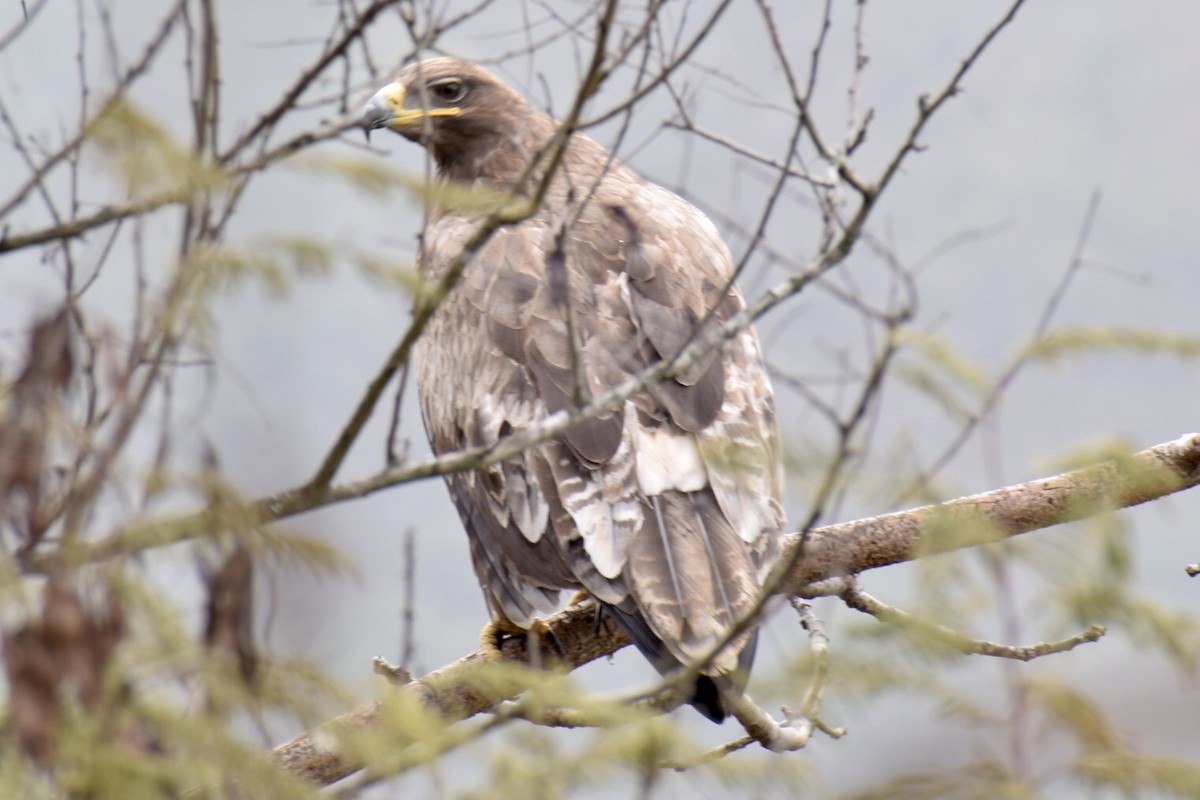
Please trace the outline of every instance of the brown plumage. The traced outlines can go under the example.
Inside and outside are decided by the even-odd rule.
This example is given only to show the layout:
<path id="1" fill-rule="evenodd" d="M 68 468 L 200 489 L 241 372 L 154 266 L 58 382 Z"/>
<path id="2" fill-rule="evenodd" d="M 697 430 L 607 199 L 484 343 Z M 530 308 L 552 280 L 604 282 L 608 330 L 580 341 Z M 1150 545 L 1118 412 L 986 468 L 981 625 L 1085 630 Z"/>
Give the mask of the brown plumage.
<path id="1" fill-rule="evenodd" d="M 586 589 L 602 603 L 661 672 L 705 655 L 738 615 L 757 602 L 763 580 L 776 559 L 783 526 L 778 451 L 772 396 L 755 333 L 747 329 L 679 375 L 630 399 L 620 409 L 580 423 L 563 435 L 485 469 L 448 475 L 446 481 L 467 529 L 475 568 L 492 614 L 528 628 L 537 613 L 554 610 L 561 589 Z M 686 346 L 702 319 L 716 325 L 744 306 L 731 281 L 732 259 L 714 226 L 701 212 L 674 194 L 643 180 L 588 137 L 575 133 L 539 211 L 527 219 L 495 231 L 434 315 L 414 354 L 422 410 L 431 445 L 437 454 L 489 443 L 607 389 Z M 559 126 L 484 69 L 456 59 L 436 58 L 408 66 L 366 107 L 365 126 L 390 128 L 430 149 L 442 180 L 511 191 Z M 754 651 L 754 635 L 741 635 L 704 667 L 691 703 L 712 719 L 722 720 L 745 679 Z M 478 215 L 434 208 L 424 236 L 420 270 L 432 280 L 442 276 L 481 222 Z M 528 193 L 542 173 L 537 170 L 519 191 Z"/>

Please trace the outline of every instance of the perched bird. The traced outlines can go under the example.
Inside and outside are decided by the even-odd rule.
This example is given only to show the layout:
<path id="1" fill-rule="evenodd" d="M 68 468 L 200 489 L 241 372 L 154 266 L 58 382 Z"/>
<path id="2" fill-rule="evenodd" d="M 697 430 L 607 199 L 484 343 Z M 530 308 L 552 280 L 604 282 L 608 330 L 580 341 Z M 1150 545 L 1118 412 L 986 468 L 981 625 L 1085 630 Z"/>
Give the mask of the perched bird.
<path id="1" fill-rule="evenodd" d="M 467 531 L 473 563 L 494 621 L 529 629 L 539 612 L 553 611 L 561 589 L 586 589 L 663 674 L 710 654 L 735 619 L 759 602 L 764 579 L 777 559 L 784 521 L 780 498 L 780 457 L 772 394 L 755 332 L 747 328 L 679 374 L 628 399 L 619 409 L 582 421 L 563 434 L 489 467 L 445 476 Z M 413 352 L 420 404 L 432 449 L 439 454 L 488 444 L 605 391 L 688 345 L 701 324 L 717 325 L 743 308 L 729 252 L 709 218 L 680 197 L 643 179 L 589 138 L 574 132 L 537 211 L 523 220 L 498 227 L 475 254 L 434 314 Z M 560 125 L 478 65 L 451 58 L 435 58 L 408 65 L 369 101 L 362 122 L 367 129 L 388 128 L 427 147 L 436 163 L 439 181 L 529 196 L 547 173 L 551 142 Z M 690 703 L 712 720 L 722 721 L 742 690 L 755 652 L 755 633 L 737 636 L 701 668 Z M 440 281 L 480 225 L 483 214 L 434 202 L 422 242 L 418 266 L 425 279 Z"/>

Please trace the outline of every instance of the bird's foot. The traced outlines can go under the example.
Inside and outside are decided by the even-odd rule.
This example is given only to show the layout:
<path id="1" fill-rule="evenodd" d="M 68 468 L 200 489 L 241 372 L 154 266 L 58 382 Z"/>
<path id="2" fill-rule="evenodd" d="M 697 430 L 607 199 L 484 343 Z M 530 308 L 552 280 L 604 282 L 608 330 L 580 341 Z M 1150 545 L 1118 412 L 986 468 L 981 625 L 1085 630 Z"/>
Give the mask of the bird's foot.
<path id="1" fill-rule="evenodd" d="M 520 635 L 524 635 L 526 631 L 506 618 L 491 618 L 480 632 L 479 641 L 480 652 L 489 660 L 502 660 L 506 658 L 502 649 L 506 639 Z"/>
<path id="2" fill-rule="evenodd" d="M 503 652 L 504 645 L 507 640 L 519 637 L 524 639 L 527 662 L 536 669 L 545 666 L 547 648 L 543 643 L 549 644 L 558 660 L 565 660 L 567 655 L 563 643 L 550 627 L 540 618 L 533 618 L 529 629 L 525 629 L 507 619 L 492 618 L 481 632 L 479 641 L 481 653 L 490 660 L 500 660 L 512 658 Z"/>

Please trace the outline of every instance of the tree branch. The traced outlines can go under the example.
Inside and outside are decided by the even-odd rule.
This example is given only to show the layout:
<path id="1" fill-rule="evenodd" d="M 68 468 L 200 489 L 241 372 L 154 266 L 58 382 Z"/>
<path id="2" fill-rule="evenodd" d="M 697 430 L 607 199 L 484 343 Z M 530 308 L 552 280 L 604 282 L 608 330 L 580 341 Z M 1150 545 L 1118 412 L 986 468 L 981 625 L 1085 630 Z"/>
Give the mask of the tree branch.
<path id="1" fill-rule="evenodd" d="M 819 584 L 832 580 L 838 593 L 846 588 L 839 578 L 937 553 L 987 543 L 1125 507 L 1135 506 L 1200 484 L 1200 434 L 1192 434 L 1113 461 L 932 506 L 810 530 L 783 588 L 789 595 L 814 596 L 831 592 Z M 452 720 L 462 720 L 494 707 L 508 696 L 502 683 L 491 676 L 484 682 L 477 678 L 490 662 L 481 652 L 474 652 L 399 689 Z M 337 731 L 373 727 L 380 718 L 380 702 L 369 703 L 275 748 L 273 758 L 292 774 L 324 785 L 336 781 L 360 768 L 337 752 Z M 628 645 L 628 639 L 607 620 L 597 623 L 595 605 L 589 601 L 571 606 L 544 621 L 552 634 L 565 665 L 573 669 Z M 524 639 L 516 638 L 504 642 L 504 656 L 521 662 L 526 659 Z M 784 546 L 783 560 L 792 559 L 802 542 L 801 534 L 790 534 Z"/>
<path id="2" fill-rule="evenodd" d="M 908 561 L 913 558 L 994 541 L 1123 508 L 1132 507 L 1200 484 L 1200 434 L 1193 433 L 1120 459 L 1058 475 L 929 506 L 863 520 L 832 525 L 812 530 L 804 553 L 782 588 L 789 595 L 809 594 L 814 583 Z M 799 539 L 795 536 L 790 537 L 784 558 Z"/>
<path id="3" fill-rule="evenodd" d="M 849 607 L 875 617 L 881 622 L 893 624 L 958 650 L 964 654 L 976 654 L 1023 661 L 1030 661 L 1044 656 L 1068 651 L 1082 644 L 1097 641 L 1107 632 L 1103 625 L 1094 624 L 1079 633 L 1055 642 L 1042 642 L 1024 646 L 1008 645 L 972 638 L 950 628 L 926 620 L 886 604 L 852 585 L 839 596 Z"/>

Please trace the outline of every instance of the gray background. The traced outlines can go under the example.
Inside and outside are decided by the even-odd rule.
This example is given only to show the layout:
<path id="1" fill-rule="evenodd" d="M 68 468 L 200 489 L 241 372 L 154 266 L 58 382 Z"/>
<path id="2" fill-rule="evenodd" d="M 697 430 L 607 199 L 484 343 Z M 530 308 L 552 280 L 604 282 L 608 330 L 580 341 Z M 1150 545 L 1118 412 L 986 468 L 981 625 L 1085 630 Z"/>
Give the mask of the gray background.
<path id="1" fill-rule="evenodd" d="M 920 310 L 913 327 L 940 335 L 992 376 L 1023 346 L 1069 262 L 1092 192 L 1103 193 L 1085 260 L 1055 317 L 1055 325 L 1139 326 L 1195 334 L 1200 281 L 1196 194 L 1200 7 L 1184 3 L 1045 0 L 1030 3 L 966 78 L 965 92 L 936 117 L 873 217 L 869 233 L 915 274 Z M 193 434 L 178 438 L 180 464 L 193 464 L 202 437 L 215 445 L 223 469 L 248 497 L 291 487 L 309 476 L 407 321 L 404 293 L 340 263 L 331 275 L 299 282 L 282 298 L 256 287 L 222 296 L 214 309 L 213 364 L 180 380 L 179 417 Z M 286 569 L 263 581 L 265 629 L 273 652 L 306 656 L 370 697 L 369 657 L 399 655 L 403 536 L 415 529 L 418 564 L 414 672 L 442 665 L 473 649 L 484 614 L 458 521 L 440 482 L 425 481 L 293 520 L 293 527 L 337 542 L 357 568 L 356 579 L 321 579 Z M 942 496 L 970 493 L 1059 471 L 1063 456 L 1113 437 L 1141 449 L 1193 430 L 1200 380 L 1194 362 L 1154 354 L 1113 352 L 1026 368 L 982 431 L 937 478 Z M 869 62 L 859 102 L 876 110 L 867 143 L 855 159 L 861 173 L 872 177 L 913 118 L 916 94 L 937 90 L 1001 9 L 1000 4 L 944 1 L 871 3 L 864 25 Z M 787 96 L 753 3 L 736 2 L 696 55 L 696 63 L 722 70 L 683 69 L 676 80 L 697 123 L 778 159 L 788 134 Z M 251 186 L 229 240 L 252 247 L 264 235 L 297 230 L 405 259 L 412 251 L 421 211 L 412 195 L 372 198 L 311 170 L 285 166 Z M 825 716 L 851 733 L 839 743 L 818 737 L 804 754 L 834 791 L 862 787 L 896 770 L 951 765 L 1000 745 L 948 723 L 935 703 L 913 698 L 863 705 L 832 699 Z M 1200 698 L 1194 677 L 1118 633 L 1047 665 L 1092 694 L 1130 740 L 1145 749 L 1195 755 Z M 770 172 L 660 124 L 675 112 L 661 90 L 638 107 L 618 150 L 638 171 L 686 195 L 715 217 L 738 256 L 770 182 Z M 318 52 L 333 11 L 324 3 L 221 3 L 225 141 L 255 118 Z M 55 142 L 79 120 L 75 6 L 51 3 L 22 38 L 0 53 L 0 95 L 22 130 Z M 912 469 L 938 455 L 958 429 L 936 403 L 892 380 L 875 415 L 863 481 L 836 508 L 837 520 L 886 512 Z M 773 364 L 831 397 L 845 397 L 828 381 L 863 363 L 869 336 L 859 315 L 815 288 L 765 318 L 759 326 Z M 1184 496 L 1121 514 L 1135 545 L 1140 589 L 1179 608 L 1194 608 L 1197 586 L 1182 570 L 1200 554 L 1193 535 L 1200 499 Z M 57 301 L 57 271 L 24 251 L 0 263 L 0 351 L 10 366 L 33 314 Z M 538 104 L 561 113 L 570 101 L 585 46 L 576 39 L 503 63 L 496 69 Z M 502 0 L 440 43 L 455 54 L 484 60 L 525 43 L 524 20 L 541 20 L 533 35 L 557 28 L 540 6 Z M 803 517 L 830 431 L 800 398 L 781 389 L 781 424 L 794 456 L 787 499 L 792 520 Z M 834 140 L 845 129 L 852 3 L 840 2 L 814 102 L 819 125 Z M 183 137 L 189 129 L 181 47 L 176 39 L 133 96 L 158 122 Z M 769 247 L 801 264 L 811 255 L 818 222 L 804 191 L 789 194 L 769 226 Z M 129 312 L 132 250 L 118 250 L 83 303 L 119 331 Z M 863 248 L 831 283 L 878 300 L 896 288 L 882 259 Z M 157 23 L 160 3 L 117 2 L 111 7 L 126 64 Z M 779 3 L 781 27 L 795 64 L 806 64 L 814 38 L 815 3 Z M 187 557 L 158 559 L 157 573 L 198 625 L 196 570 Z M 594 687 L 626 687 L 650 675 L 633 653 L 580 671 Z M 999 667 L 969 660 L 954 672 L 964 689 L 1003 710 Z M 792 620 L 777 620 L 764 637 L 760 674 L 805 646 Z M 386 421 L 378 414 L 340 475 L 365 475 L 379 466 Z M 892 601 L 920 598 L 920 581 L 909 567 L 867 577 L 867 588 Z M 174 212 L 158 217 L 143 230 L 150 274 L 171 252 Z M 394 136 L 373 139 L 389 165 L 420 175 L 424 153 Z M 369 38 L 384 63 L 393 64 L 410 46 L 401 27 L 389 18 Z M 84 4 L 93 90 L 111 73 L 91 5 Z M 664 795 L 724 796 L 732 791 L 699 775 L 668 776 Z M 1047 636 L 1031 578 L 1018 577 L 1027 641 Z M 751 297 L 791 266 L 757 257 L 741 283 Z M 121 198 L 109 172 L 86 170 L 82 196 L 95 204 Z M 0 195 L 28 174 L 10 148 L 0 146 Z M 410 388 L 402 420 L 415 457 L 427 454 Z M 708 6 L 667 6 L 670 23 L 693 32 Z M 619 73 L 589 108 L 597 112 L 618 99 L 630 76 Z M 15 231 L 44 222 L 42 208 L 32 204 L 8 220 Z M 286 130 L 309 128 L 332 112 L 327 106 L 289 120 Z M 303 158 L 362 155 L 348 145 L 330 142 Z M 153 436 L 144 430 L 125 468 L 134 476 Z M 685 719 L 702 739 L 722 734 L 692 715 Z M 76 252 L 97 259 L 104 237 L 94 235 Z M 619 130 L 612 122 L 589 133 L 611 145 Z M 818 611 L 836 622 L 851 616 L 825 601 Z M 20 10 L 9 3 L 0 16 L 6 30 Z M 996 639 L 1002 634 L 985 619 L 977 632 Z M 569 17 L 582 7 L 564 2 L 551 7 Z M 354 79 L 369 94 L 369 75 Z"/>

